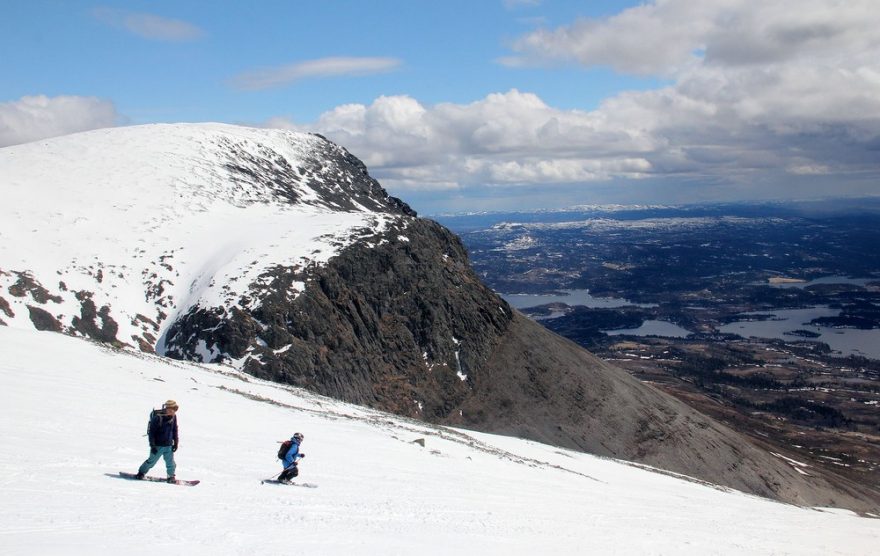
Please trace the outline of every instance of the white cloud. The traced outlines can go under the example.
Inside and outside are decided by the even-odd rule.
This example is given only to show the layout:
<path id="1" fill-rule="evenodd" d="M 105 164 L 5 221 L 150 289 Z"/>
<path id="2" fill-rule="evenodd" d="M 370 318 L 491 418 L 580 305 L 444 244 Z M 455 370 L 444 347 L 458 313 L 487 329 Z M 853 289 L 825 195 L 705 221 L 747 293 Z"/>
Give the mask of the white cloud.
<path id="1" fill-rule="evenodd" d="M 678 6 L 681 2 L 672 1 L 638 6 L 606 19 L 583 19 L 556 29 L 539 29 L 516 40 L 511 48 L 520 55 L 505 58 L 506 65 L 537 65 L 562 61 L 571 61 L 587 65 L 607 65 L 628 73 L 647 74 L 660 73 L 687 61 L 692 51 L 699 47 L 707 22 L 706 3 L 693 2 L 691 6 Z"/>
<path id="2" fill-rule="evenodd" d="M 514 40 L 512 49 L 519 54 L 503 59 L 507 65 L 535 65 L 545 63 L 574 62 L 588 66 L 600 65 L 609 66 L 621 72 L 648 75 L 673 75 L 699 62 L 728 66 L 811 60 L 815 57 L 844 60 L 839 53 L 857 53 L 877 48 L 880 40 L 876 30 L 880 24 L 880 13 L 874 0 L 779 0 L 772 2 L 757 0 L 655 0 L 604 19 L 584 19 L 553 29 L 540 29 Z"/>
<path id="3" fill-rule="evenodd" d="M 798 165 L 797 164 L 789 166 L 786 171 L 792 174 L 801 175 L 826 175 L 830 173 L 830 169 L 826 166 L 807 163 L 806 164 Z"/>
<path id="4" fill-rule="evenodd" d="M 107 8 L 95 8 L 92 13 L 96 18 L 106 24 L 123 29 L 131 33 L 147 39 L 171 42 L 179 42 L 196 40 L 202 38 L 205 34 L 202 29 L 190 23 L 180 20 L 144 13 L 137 13 L 124 10 Z"/>
<path id="5" fill-rule="evenodd" d="M 535 94 L 515 90 L 492 94 L 470 104 L 445 103 L 427 106 L 407 96 L 381 97 L 368 105 L 346 105 L 327 112 L 307 128 L 327 135 L 359 156 L 385 184 L 397 189 L 463 188 L 489 185 L 585 183 L 620 178 L 670 178 L 732 189 L 825 177 L 843 192 L 848 181 L 861 187 L 880 179 L 880 32 L 880 11 L 873 0 L 780 0 L 774 3 L 755 0 L 658 0 L 601 20 L 582 20 L 564 27 L 532 33 L 517 41 L 510 64 L 575 62 L 586 65 L 605 64 L 621 71 L 664 76 L 670 84 L 653 90 L 623 92 L 608 98 L 593 111 L 563 110 L 548 105 Z"/>
<path id="6" fill-rule="evenodd" d="M 745 70 L 723 71 L 717 69 L 683 74 L 678 84 L 655 90 L 623 93 L 608 99 L 595 111 L 563 110 L 549 106 L 536 95 L 515 90 L 493 94 L 470 104 L 442 103 L 429 107 L 408 96 L 379 97 L 370 105 L 353 104 L 338 106 L 307 126 L 279 119 L 265 123 L 269 126 L 316 131 L 345 146 L 368 165 L 372 173 L 393 189 L 443 189 L 481 185 L 516 185 L 589 182 L 610 179 L 678 176 L 734 183 L 769 175 L 837 175 L 877 173 L 876 155 L 880 134 L 880 84 L 873 72 L 838 72 L 834 77 L 820 70 L 764 75 Z"/>
<path id="7" fill-rule="evenodd" d="M 316 131 L 343 145 L 361 158 L 385 184 L 403 188 L 423 189 L 460 187 L 472 184 L 500 185 L 588 181 L 619 175 L 638 177 L 650 170 L 650 163 L 639 154 L 651 150 L 650 142 L 639 134 L 609 127 L 600 114 L 553 109 L 534 94 L 513 91 L 492 94 L 479 101 L 465 105 L 445 103 L 427 107 L 408 96 L 379 97 L 370 105 L 343 105 L 325 113 L 314 123 L 304 127 L 280 118 L 265 122 L 267 126 Z"/>
<path id="8" fill-rule="evenodd" d="M 39 94 L 38 96 L 26 96 L 16 101 L 0 103 L 0 147 L 23 143 L 60 135 L 117 125 L 121 119 L 112 102 L 94 97 L 67 96 L 47 97 Z"/>
<path id="9" fill-rule="evenodd" d="M 259 90 L 282 86 L 302 79 L 338 76 L 356 76 L 390 72 L 396 69 L 401 65 L 401 61 L 395 58 L 375 57 L 330 57 L 269 68 L 265 68 L 247 72 L 235 76 L 231 81 L 233 87 L 246 90 Z"/>

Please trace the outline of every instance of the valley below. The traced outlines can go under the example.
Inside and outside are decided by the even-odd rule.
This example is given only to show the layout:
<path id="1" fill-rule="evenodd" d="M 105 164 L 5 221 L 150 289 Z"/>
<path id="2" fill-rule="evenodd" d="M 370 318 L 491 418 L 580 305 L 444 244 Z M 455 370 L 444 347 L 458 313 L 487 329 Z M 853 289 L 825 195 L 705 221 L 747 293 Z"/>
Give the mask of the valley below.
<path id="1" fill-rule="evenodd" d="M 514 307 L 561 335 L 752 439 L 807 476 L 816 468 L 826 469 L 872 490 L 880 483 L 880 253 L 880 203 L 868 201 L 860 210 L 799 205 L 732 205 L 614 208 L 587 207 L 557 212 L 446 217 L 439 220 L 461 235 L 479 275 Z"/>

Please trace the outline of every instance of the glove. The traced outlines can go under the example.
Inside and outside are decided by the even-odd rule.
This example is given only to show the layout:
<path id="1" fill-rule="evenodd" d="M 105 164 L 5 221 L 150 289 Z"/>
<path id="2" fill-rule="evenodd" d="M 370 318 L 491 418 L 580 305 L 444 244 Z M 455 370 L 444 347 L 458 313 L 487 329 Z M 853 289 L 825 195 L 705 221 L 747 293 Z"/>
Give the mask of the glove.
<path id="1" fill-rule="evenodd" d="M 151 455 L 152 454 L 156 454 L 157 452 L 157 448 L 155 445 L 151 445 L 150 448 Z"/>
<path id="2" fill-rule="evenodd" d="M 174 444 L 172 448 L 172 452 L 176 452 L 178 448 L 178 444 Z"/>
<path id="3" fill-rule="evenodd" d="M 304 453 L 300 453 L 299 456 L 300 458 L 304 458 L 305 456 L 305 454 Z"/>

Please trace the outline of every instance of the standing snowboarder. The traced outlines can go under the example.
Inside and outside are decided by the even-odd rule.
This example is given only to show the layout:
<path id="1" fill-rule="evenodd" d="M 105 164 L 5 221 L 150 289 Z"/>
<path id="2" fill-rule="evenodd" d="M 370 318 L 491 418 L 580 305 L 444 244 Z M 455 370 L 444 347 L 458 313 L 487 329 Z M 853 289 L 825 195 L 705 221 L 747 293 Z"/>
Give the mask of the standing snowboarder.
<path id="1" fill-rule="evenodd" d="M 297 464 L 297 460 L 305 457 L 305 454 L 299 452 L 299 447 L 305 437 L 297 431 L 290 439 L 290 446 L 283 458 L 281 458 L 284 469 L 278 478 L 279 482 L 287 482 L 299 475 Z"/>
<path id="2" fill-rule="evenodd" d="M 147 431 L 150 445 L 150 455 L 141 465 L 136 475 L 136 479 L 143 479 L 145 475 L 158 461 L 160 457 L 164 458 L 169 483 L 175 482 L 175 474 L 176 466 L 173 454 L 177 449 L 179 444 L 178 433 L 178 424 L 176 416 L 179 407 L 176 401 L 167 399 L 161 410 L 152 410 Z"/>

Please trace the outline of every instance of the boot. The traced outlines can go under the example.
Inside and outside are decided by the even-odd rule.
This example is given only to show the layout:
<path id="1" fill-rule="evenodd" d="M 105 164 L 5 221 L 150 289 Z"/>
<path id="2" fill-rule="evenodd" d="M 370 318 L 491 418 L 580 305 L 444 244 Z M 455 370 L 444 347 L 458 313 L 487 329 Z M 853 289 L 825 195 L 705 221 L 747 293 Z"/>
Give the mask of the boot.
<path id="1" fill-rule="evenodd" d="M 139 480 L 143 480 L 145 475 L 143 474 L 145 473 L 138 472 L 135 476 L 136 479 Z"/>
<path id="2" fill-rule="evenodd" d="M 172 475 L 167 478 L 167 482 L 170 483 L 175 483 L 176 481 L 176 477 L 173 475 Z"/>

